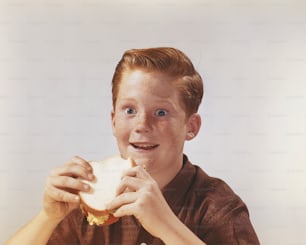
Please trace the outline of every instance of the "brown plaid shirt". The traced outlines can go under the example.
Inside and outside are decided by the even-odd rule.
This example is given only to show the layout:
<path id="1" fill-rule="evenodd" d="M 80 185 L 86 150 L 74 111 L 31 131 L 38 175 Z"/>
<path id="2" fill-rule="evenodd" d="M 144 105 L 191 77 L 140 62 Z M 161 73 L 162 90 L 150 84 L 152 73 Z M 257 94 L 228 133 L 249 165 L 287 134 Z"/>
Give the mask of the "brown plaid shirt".
<path id="1" fill-rule="evenodd" d="M 199 167 L 191 164 L 184 155 L 184 164 L 181 170 L 173 180 L 162 190 L 163 194 L 169 205 L 182 222 L 186 225 L 202 240 L 209 245 L 255 245 L 260 244 L 250 221 L 248 211 L 246 206 L 243 202 L 230 188 L 226 183 L 219 179 L 210 177 Z M 159 239 L 154 237 L 144 230 L 138 221 L 132 216 L 127 216 L 122 218 L 116 223 L 109 226 L 98 227 L 96 226 L 90 226 L 80 210 L 76 209 L 69 214 L 58 226 L 54 231 L 47 245 L 156 245 L 163 245 L 164 243 Z"/>

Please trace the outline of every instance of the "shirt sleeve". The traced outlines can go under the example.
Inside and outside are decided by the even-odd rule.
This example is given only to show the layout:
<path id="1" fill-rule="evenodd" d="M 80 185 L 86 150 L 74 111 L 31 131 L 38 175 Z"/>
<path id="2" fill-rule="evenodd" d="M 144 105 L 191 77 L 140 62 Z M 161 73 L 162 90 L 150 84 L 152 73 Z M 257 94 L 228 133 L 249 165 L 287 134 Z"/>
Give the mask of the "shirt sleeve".
<path id="1" fill-rule="evenodd" d="M 74 211 L 72 211 L 69 215 L 60 222 L 53 232 L 47 244 L 48 245 L 60 245 L 58 244 L 65 245 L 80 245 L 79 240 L 78 238 L 76 225 L 78 217 L 78 213 Z"/>

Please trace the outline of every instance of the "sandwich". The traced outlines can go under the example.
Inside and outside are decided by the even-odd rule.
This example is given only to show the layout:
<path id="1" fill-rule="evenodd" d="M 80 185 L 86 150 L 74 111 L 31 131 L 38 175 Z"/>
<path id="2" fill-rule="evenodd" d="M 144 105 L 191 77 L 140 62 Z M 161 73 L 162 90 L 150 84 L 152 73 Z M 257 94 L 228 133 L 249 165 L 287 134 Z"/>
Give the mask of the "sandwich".
<path id="1" fill-rule="evenodd" d="M 91 192 L 79 192 L 81 202 L 80 207 L 86 217 L 89 224 L 92 225 L 102 226 L 103 225 L 109 225 L 117 221 L 119 219 L 113 216 L 113 210 L 107 210 L 105 207 L 106 204 L 110 202 L 115 198 L 116 194 L 116 190 L 121 180 L 122 172 L 127 169 L 135 165 L 132 159 L 125 160 L 119 156 L 114 156 L 105 159 L 101 161 L 91 161 L 89 162 L 93 170 L 93 174 L 95 175 L 95 180 L 91 182 L 86 180 L 83 181 L 91 186 Z"/>

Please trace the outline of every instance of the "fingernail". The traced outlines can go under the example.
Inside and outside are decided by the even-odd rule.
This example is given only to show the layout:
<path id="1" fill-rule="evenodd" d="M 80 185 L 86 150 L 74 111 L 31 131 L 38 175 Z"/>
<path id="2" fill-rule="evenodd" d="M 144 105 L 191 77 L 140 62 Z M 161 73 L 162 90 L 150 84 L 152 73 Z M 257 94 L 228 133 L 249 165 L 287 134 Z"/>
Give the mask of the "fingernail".
<path id="1" fill-rule="evenodd" d="M 90 173 L 89 175 L 88 173 L 88 177 L 90 180 L 94 179 L 94 175 Z"/>

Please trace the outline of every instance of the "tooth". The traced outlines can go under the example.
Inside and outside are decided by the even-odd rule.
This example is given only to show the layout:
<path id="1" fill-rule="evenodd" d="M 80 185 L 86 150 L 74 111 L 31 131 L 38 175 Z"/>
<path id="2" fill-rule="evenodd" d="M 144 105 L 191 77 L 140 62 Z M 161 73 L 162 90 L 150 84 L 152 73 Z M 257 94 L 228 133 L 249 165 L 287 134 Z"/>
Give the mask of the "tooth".
<path id="1" fill-rule="evenodd" d="M 138 144 L 135 146 L 145 148 L 150 148 L 156 146 L 153 144 Z"/>

